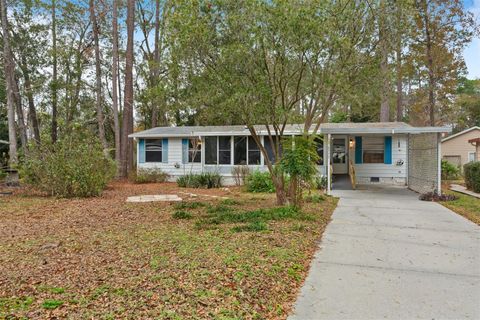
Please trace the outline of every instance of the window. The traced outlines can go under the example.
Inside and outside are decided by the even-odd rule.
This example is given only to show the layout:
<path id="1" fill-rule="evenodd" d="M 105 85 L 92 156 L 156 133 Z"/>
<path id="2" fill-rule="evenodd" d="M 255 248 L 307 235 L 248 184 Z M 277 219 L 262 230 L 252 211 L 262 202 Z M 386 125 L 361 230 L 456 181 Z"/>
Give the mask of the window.
<path id="1" fill-rule="evenodd" d="M 332 158 L 332 162 L 335 164 L 342 164 L 346 163 L 346 140 L 342 138 L 343 139 L 333 139 Z"/>
<path id="2" fill-rule="evenodd" d="M 260 149 L 257 144 L 253 138 L 254 137 L 248 137 L 248 164 L 251 165 L 259 165 L 261 162 L 261 153 Z"/>
<path id="3" fill-rule="evenodd" d="M 324 150 L 323 139 L 321 138 L 316 138 L 315 140 L 317 153 L 319 157 L 318 162 L 317 160 L 317 165 L 323 165 Z"/>
<path id="4" fill-rule="evenodd" d="M 145 142 L 145 162 L 162 162 L 162 140 L 160 139 L 146 139 Z"/>
<path id="5" fill-rule="evenodd" d="M 468 155 L 468 162 L 472 162 L 476 160 L 476 153 L 474 152 L 469 152 Z"/>
<path id="6" fill-rule="evenodd" d="M 229 136 L 220 136 L 222 137 L 218 137 L 218 150 L 219 164 L 231 164 L 231 137 Z"/>
<path id="7" fill-rule="evenodd" d="M 274 148 L 275 150 L 276 141 L 276 137 L 274 136 L 272 137 L 274 144 L 273 142 L 273 146 L 270 141 L 270 137 L 268 136 L 264 136 L 264 146 L 267 152 L 267 155 L 272 164 L 274 164 L 276 160 L 275 153 Z M 280 144 L 280 153 L 282 153 L 282 148 Z"/>
<path id="8" fill-rule="evenodd" d="M 191 163 L 200 163 L 201 161 L 201 142 L 199 139 L 193 138 L 194 139 L 189 139 L 188 150 L 188 162 Z"/>
<path id="9" fill-rule="evenodd" d="M 234 137 L 234 164 L 237 165 L 246 165 L 247 163 L 247 137 L 241 136 L 238 136 Z"/>
<path id="10" fill-rule="evenodd" d="M 384 163 L 384 137 L 363 137 L 363 163 Z"/>
<path id="11" fill-rule="evenodd" d="M 217 164 L 217 137 L 205 137 L 205 164 Z"/>

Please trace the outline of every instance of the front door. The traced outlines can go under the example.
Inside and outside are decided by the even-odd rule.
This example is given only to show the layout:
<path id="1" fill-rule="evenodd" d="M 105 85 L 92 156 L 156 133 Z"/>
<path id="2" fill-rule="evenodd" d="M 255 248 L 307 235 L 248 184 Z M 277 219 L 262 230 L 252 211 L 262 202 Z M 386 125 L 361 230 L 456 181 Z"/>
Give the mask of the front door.
<path id="1" fill-rule="evenodd" d="M 348 161 L 347 157 L 348 153 L 347 144 L 347 137 L 334 137 L 332 140 L 332 158 L 333 174 L 348 174 Z"/>

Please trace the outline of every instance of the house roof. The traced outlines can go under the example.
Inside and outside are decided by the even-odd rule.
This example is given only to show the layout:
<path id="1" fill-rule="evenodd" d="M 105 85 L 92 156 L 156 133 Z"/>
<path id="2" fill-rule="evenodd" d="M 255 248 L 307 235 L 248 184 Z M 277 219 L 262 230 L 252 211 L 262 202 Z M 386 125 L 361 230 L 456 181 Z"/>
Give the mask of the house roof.
<path id="1" fill-rule="evenodd" d="M 446 141 L 459 136 L 474 130 L 480 130 L 480 128 L 479 126 L 475 126 L 473 127 L 472 127 L 457 133 L 449 136 L 443 139 L 442 138 L 442 142 Z"/>
<path id="2" fill-rule="evenodd" d="M 373 123 L 324 123 L 320 125 L 320 129 L 318 133 L 323 134 L 373 134 L 416 133 L 434 133 L 449 132 L 452 130 L 447 127 L 414 127 L 402 122 L 377 122 Z M 170 127 L 158 127 L 131 134 L 129 137 L 138 138 L 173 137 L 211 136 L 232 135 L 251 135 L 246 126 L 240 125 L 232 126 L 192 126 Z M 285 126 L 284 135 L 300 134 L 303 132 L 304 124 L 293 124 Z M 265 125 L 256 125 L 257 134 L 262 135 L 268 135 Z M 313 132 L 313 126 L 310 131 Z"/>

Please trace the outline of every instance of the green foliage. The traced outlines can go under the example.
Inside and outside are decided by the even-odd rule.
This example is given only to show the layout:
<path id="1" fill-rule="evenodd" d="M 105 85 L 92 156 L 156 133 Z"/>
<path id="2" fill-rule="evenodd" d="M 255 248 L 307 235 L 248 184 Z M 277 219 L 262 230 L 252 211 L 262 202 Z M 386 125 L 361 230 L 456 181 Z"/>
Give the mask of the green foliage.
<path id="1" fill-rule="evenodd" d="M 50 195 L 62 197 L 83 197 L 98 196 L 104 189 L 109 181 L 114 177 L 115 171 L 115 166 L 113 161 L 105 157 L 102 151 L 102 148 L 96 139 L 79 136 L 75 138 L 72 136 L 67 136 L 53 145 L 46 143 L 40 146 L 32 146 L 30 152 L 25 157 L 21 167 L 21 175 L 25 181 L 37 189 Z"/>
<path id="2" fill-rule="evenodd" d="M 334 123 L 338 123 L 347 122 L 348 120 L 348 115 L 346 112 L 340 111 L 334 112 L 330 119 L 330 122 Z"/>
<path id="3" fill-rule="evenodd" d="M 190 188 L 218 188 L 222 186 L 222 177 L 217 173 L 202 173 L 200 174 L 189 174 L 182 176 L 177 179 L 177 184 L 179 187 Z"/>
<path id="4" fill-rule="evenodd" d="M 480 193 L 480 162 L 478 161 L 476 162 L 471 162 L 464 165 L 464 175 L 466 187 L 469 189 Z"/>
<path id="5" fill-rule="evenodd" d="M 137 184 L 150 183 L 159 183 L 167 181 L 168 177 L 168 174 L 159 169 L 140 169 L 136 171 L 132 171 L 130 174 L 130 180 Z"/>
<path id="6" fill-rule="evenodd" d="M 445 160 L 442 160 L 441 165 L 441 171 L 442 179 L 445 180 L 454 180 L 458 178 L 459 174 L 459 168 L 453 164 Z"/>
<path id="7" fill-rule="evenodd" d="M 42 307 L 45 309 L 49 309 L 50 310 L 55 309 L 63 305 L 64 303 L 63 301 L 52 299 L 47 299 L 42 303 Z"/>
<path id="8" fill-rule="evenodd" d="M 320 203 L 324 201 L 325 201 L 325 197 L 322 195 L 317 194 L 313 194 L 305 197 L 305 201 L 307 202 L 314 203 Z"/>
<path id="9" fill-rule="evenodd" d="M 0 182 L 4 180 L 7 176 L 7 173 L 0 169 Z"/>
<path id="10" fill-rule="evenodd" d="M 317 174 L 317 169 L 316 164 L 319 158 L 319 156 L 316 150 L 316 145 L 314 139 L 306 137 L 295 137 L 294 140 L 284 144 L 284 153 L 280 163 L 280 165 L 283 171 L 290 176 L 290 184 L 289 191 L 291 200 L 295 206 L 300 206 L 303 189 L 307 186 L 312 185 Z"/>
<path id="11" fill-rule="evenodd" d="M 327 188 L 327 184 L 328 180 L 326 176 L 322 176 L 317 175 L 314 179 L 313 186 L 317 189 L 321 190 L 325 190 Z"/>
<path id="12" fill-rule="evenodd" d="M 246 190 L 253 193 L 264 192 L 271 193 L 275 192 L 275 187 L 272 180 L 271 176 L 269 172 L 262 172 L 257 170 L 249 174 L 246 179 Z"/>
<path id="13" fill-rule="evenodd" d="M 202 207 L 203 207 L 207 204 L 200 202 L 196 202 L 182 202 L 176 203 L 174 207 L 179 210 L 186 209 L 196 209 Z"/>
<path id="14" fill-rule="evenodd" d="M 192 214 L 188 212 L 183 210 L 178 210 L 180 211 L 175 211 L 172 216 L 175 219 L 190 219 L 192 218 Z"/>
<path id="15" fill-rule="evenodd" d="M 238 201 L 233 199 L 227 198 L 229 199 L 225 199 L 221 201 L 221 204 L 226 205 L 238 205 L 242 204 Z"/>
<path id="16" fill-rule="evenodd" d="M 22 296 L 24 297 L 1 297 L 0 300 L 0 315 L 2 315 L 13 312 L 19 310 L 27 310 L 34 301 L 35 300 L 31 297 L 27 296 Z"/>
<path id="17" fill-rule="evenodd" d="M 254 221 L 244 225 L 237 226 L 230 229 L 234 232 L 258 232 L 268 230 L 268 226 L 265 222 L 261 221 Z"/>

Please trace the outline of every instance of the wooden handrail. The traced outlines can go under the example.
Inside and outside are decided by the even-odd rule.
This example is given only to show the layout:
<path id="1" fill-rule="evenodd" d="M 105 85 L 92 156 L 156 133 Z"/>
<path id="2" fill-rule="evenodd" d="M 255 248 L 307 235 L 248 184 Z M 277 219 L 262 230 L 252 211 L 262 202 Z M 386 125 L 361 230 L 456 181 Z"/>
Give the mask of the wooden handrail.
<path id="1" fill-rule="evenodd" d="M 356 177 L 355 168 L 351 160 L 349 160 L 349 173 L 352 186 L 353 189 L 356 189 Z"/>

